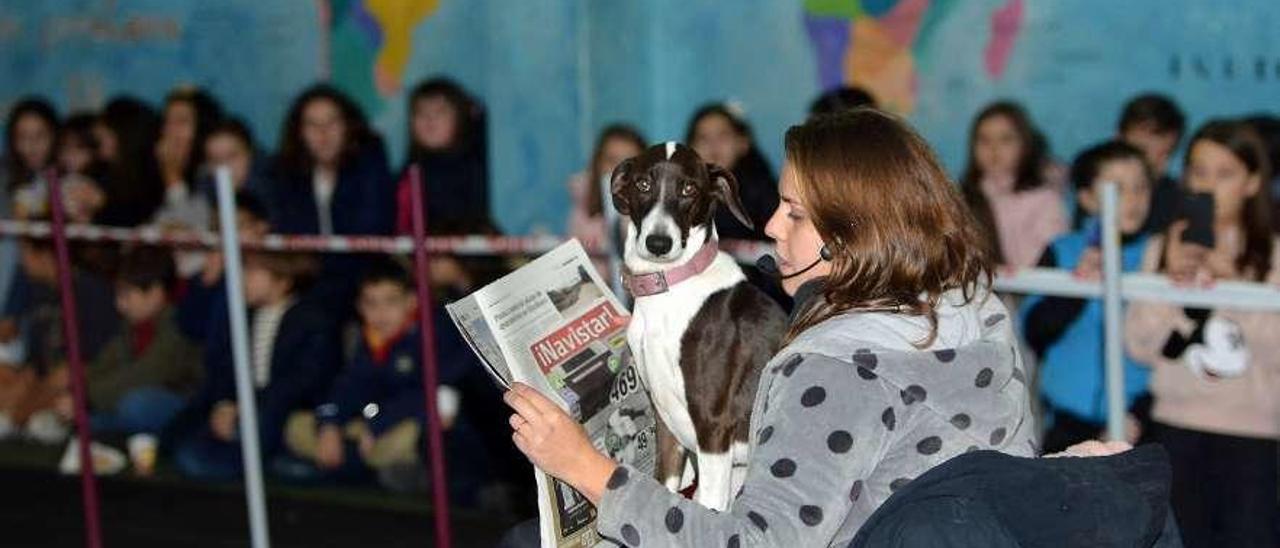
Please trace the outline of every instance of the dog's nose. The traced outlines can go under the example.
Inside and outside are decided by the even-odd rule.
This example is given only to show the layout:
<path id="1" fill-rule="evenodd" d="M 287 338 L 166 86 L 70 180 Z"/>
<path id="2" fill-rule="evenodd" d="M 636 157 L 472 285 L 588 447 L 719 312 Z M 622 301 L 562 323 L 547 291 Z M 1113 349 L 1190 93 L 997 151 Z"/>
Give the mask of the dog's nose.
<path id="1" fill-rule="evenodd" d="M 645 244 L 648 251 L 655 256 L 660 256 L 665 254 L 671 250 L 673 246 L 673 241 L 671 237 L 664 235 L 651 235 L 645 238 Z"/>

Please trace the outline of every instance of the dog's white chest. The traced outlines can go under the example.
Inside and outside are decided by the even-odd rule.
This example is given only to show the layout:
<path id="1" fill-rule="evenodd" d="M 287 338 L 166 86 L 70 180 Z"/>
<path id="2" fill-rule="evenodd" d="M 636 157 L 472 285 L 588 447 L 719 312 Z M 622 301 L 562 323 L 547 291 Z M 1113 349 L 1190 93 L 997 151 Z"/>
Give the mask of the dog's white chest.
<path id="1" fill-rule="evenodd" d="M 668 292 L 638 299 L 635 304 L 632 321 L 628 330 L 628 341 L 633 350 L 639 349 L 640 369 L 660 417 L 682 446 L 690 450 L 698 450 L 697 432 L 688 410 L 688 392 L 680 363 L 683 335 L 709 296 L 718 291 L 730 287 L 745 278 L 730 258 L 722 254 L 713 265 L 701 275 L 671 288 Z"/>
<path id="2" fill-rule="evenodd" d="M 685 328 L 702 303 L 686 305 L 675 311 L 653 306 L 652 296 L 638 302 L 628 333 L 628 341 L 633 349 L 640 348 L 640 368 L 659 416 L 683 447 L 697 449 L 697 434 L 688 410 L 685 381 L 680 365 L 681 339 Z"/>

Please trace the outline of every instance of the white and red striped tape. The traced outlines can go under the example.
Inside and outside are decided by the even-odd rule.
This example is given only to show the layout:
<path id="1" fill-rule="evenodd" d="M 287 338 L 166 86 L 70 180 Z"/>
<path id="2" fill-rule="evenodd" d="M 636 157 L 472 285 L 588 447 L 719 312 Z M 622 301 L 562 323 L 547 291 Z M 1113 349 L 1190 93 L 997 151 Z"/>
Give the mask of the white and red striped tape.
<path id="1" fill-rule="evenodd" d="M 284 235 L 272 234 L 259 239 L 242 239 L 242 247 L 278 251 L 303 251 L 333 253 L 371 253 L 408 254 L 413 252 L 413 238 L 406 236 L 348 236 Z M 122 228 L 70 223 L 66 228 L 67 239 L 76 241 L 130 243 L 178 247 L 216 247 L 220 237 L 214 232 L 169 230 L 157 227 Z M 425 239 L 428 253 L 471 256 L 536 255 L 549 251 L 565 241 L 557 236 L 525 236 L 521 237 L 471 235 L 432 237 Z M 8 220 L 0 220 L 0 235 L 39 238 L 51 238 L 51 223 Z M 769 244 L 747 241 L 722 241 L 722 247 L 744 261 L 753 261 L 770 250 Z M 597 246 L 586 248 L 593 255 L 605 254 L 605 250 Z"/>

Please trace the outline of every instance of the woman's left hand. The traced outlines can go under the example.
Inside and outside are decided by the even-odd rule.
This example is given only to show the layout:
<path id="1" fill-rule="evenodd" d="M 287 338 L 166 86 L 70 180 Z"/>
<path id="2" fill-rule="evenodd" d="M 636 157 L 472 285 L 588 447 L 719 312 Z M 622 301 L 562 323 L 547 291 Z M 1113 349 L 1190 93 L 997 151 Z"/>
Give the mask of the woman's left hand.
<path id="1" fill-rule="evenodd" d="M 552 401 L 528 386 L 520 383 L 513 383 L 512 388 L 504 396 L 504 400 L 515 412 L 510 419 L 515 444 L 539 469 L 571 485 L 594 503 L 598 503 L 604 487 L 617 465 L 610 459 L 596 450 L 582 426 Z"/>

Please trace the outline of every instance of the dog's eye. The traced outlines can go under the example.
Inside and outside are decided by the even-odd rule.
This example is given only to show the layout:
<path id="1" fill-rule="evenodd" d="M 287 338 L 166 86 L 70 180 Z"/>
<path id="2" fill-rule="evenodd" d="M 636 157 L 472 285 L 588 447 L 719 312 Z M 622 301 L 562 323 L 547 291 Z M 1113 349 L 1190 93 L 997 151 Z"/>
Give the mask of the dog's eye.
<path id="1" fill-rule="evenodd" d="M 651 182 L 647 179 L 640 179 L 636 181 L 636 188 L 641 192 L 646 193 L 651 190 Z"/>
<path id="2" fill-rule="evenodd" d="M 685 183 L 681 189 L 681 196 L 685 197 L 689 197 L 694 196 L 697 192 L 697 187 L 692 183 Z"/>

